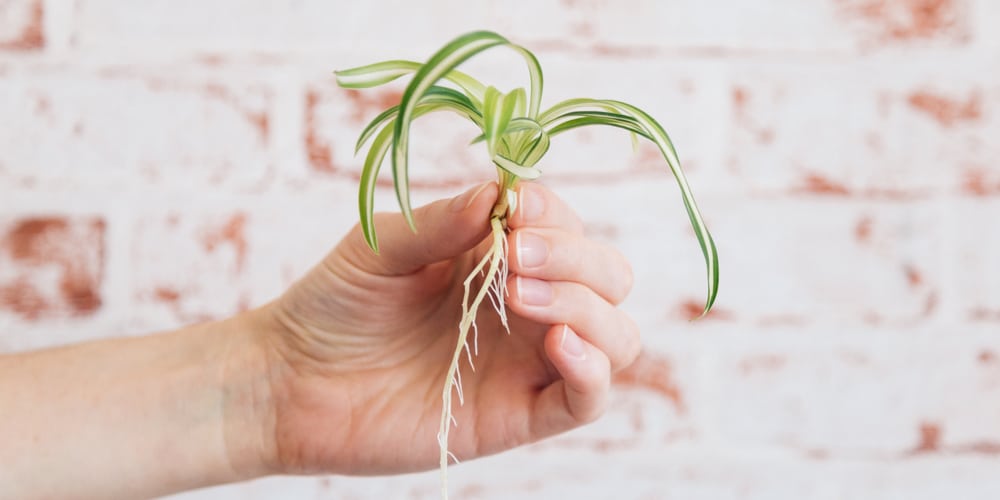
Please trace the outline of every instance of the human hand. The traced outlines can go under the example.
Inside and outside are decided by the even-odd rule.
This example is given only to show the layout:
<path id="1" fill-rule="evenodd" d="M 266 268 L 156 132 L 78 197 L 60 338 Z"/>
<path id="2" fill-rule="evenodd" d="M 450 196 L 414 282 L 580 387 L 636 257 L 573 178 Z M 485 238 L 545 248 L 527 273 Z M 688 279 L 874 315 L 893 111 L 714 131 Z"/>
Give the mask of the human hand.
<path id="1" fill-rule="evenodd" d="M 488 217 L 497 196 L 496 184 L 484 184 L 453 199 L 434 202 L 413 212 L 419 233 L 412 233 L 400 214 L 376 214 L 375 222 L 380 238 L 380 255 L 371 252 L 357 226 L 322 262 L 279 299 L 261 310 L 267 323 L 265 343 L 270 361 L 270 403 L 266 419 L 273 428 L 273 473 L 334 472 L 344 474 L 385 474 L 429 469 L 438 465 L 438 431 L 443 383 L 457 339 L 464 279 L 488 247 Z M 638 328 L 617 306 L 631 289 L 632 275 L 627 261 L 614 249 L 586 238 L 578 215 L 542 185 L 525 183 L 520 186 L 518 208 L 508 221 L 510 336 L 486 301 L 478 320 L 478 352 L 474 374 L 466 362 L 461 367 L 465 404 L 453 409 L 458 428 L 452 428 L 449 448 L 461 461 L 498 452 L 575 428 L 602 415 L 606 404 L 612 372 L 630 365 L 640 351 Z"/>

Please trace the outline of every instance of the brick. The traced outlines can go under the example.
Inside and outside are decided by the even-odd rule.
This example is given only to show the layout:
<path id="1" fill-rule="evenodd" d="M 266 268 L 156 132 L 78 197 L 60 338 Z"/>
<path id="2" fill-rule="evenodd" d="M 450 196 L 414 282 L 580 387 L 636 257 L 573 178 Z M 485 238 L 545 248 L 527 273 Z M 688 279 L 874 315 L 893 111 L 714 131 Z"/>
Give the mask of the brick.
<path id="1" fill-rule="evenodd" d="M 120 185 L 130 183 L 154 183 L 161 188 L 173 186 L 220 185 L 246 186 L 260 180 L 271 164 L 268 152 L 270 91 L 253 83 L 230 85 L 207 79 L 181 79 L 152 73 L 141 75 L 129 71 L 109 70 L 97 75 L 82 70 L 37 70 L 28 77 L 0 80 L 0 92 L 11 97 L 0 102 L 0 114 L 18 125 L 0 140 L 0 181 L 20 185 Z"/>
<path id="2" fill-rule="evenodd" d="M 612 391 L 607 411 L 598 421 L 555 439 L 544 441 L 534 446 L 535 451 L 566 450 L 606 453 L 621 453 L 643 447 L 644 443 L 656 443 L 661 446 L 675 446 L 699 441 L 705 433 L 704 423 L 708 420 L 711 402 L 705 397 L 702 356 L 690 347 L 672 344 L 668 350 L 663 347 L 667 343 L 661 338 L 647 341 L 642 354 L 634 364 L 614 375 Z"/>
<path id="3" fill-rule="evenodd" d="M 4 216 L 0 221 L 0 312 L 0 318 L 13 316 L 22 320 L 33 321 L 73 317 L 84 317 L 92 315 L 102 307 L 102 286 L 105 264 L 105 222 L 100 216 L 68 215 Z"/>
<path id="4" fill-rule="evenodd" d="M 955 312 L 944 308 L 954 295 L 947 283 L 942 259 L 947 249 L 940 236 L 948 220 L 931 204 L 831 199 L 766 198 L 762 199 L 703 196 L 698 201 L 716 241 L 720 258 L 720 291 L 715 311 L 706 321 L 734 321 L 757 325 L 842 323 L 884 325 L 913 325 L 944 315 L 955 318 Z M 659 180 L 614 183 L 599 187 L 553 183 L 554 188 L 581 216 L 597 237 L 614 245 L 630 260 L 636 276 L 634 290 L 625 305 L 646 326 L 659 329 L 678 321 L 684 322 L 700 313 L 706 288 L 704 261 L 673 182 L 665 175 Z"/>
<path id="5" fill-rule="evenodd" d="M 996 478 L 994 461 L 979 458 L 943 459 L 923 459 L 891 462 L 879 461 L 838 461 L 822 460 L 796 461 L 770 454 L 754 457 L 739 454 L 706 453 L 648 448 L 624 453 L 577 453 L 571 456 L 559 451 L 544 453 L 521 450 L 469 462 L 453 470 L 449 476 L 452 496 L 481 500 L 505 499 L 514 494 L 519 498 L 542 500 L 569 495 L 579 498 L 621 498 L 645 500 L 707 499 L 718 500 L 762 500 L 780 498 L 805 498 L 821 500 L 844 498 L 867 500 L 890 498 L 929 500 L 957 495 L 971 499 L 988 499 L 1000 494 L 1000 482 Z M 278 498 L 291 492 L 298 496 L 347 498 L 352 499 L 395 497 L 428 498 L 438 495 L 436 473 L 432 472 L 375 478 L 345 477 L 304 478 L 282 477 L 267 478 L 248 483 L 205 489 L 170 497 L 177 500 L 223 500 L 246 498 L 251 492 L 258 498 Z M 523 467 L 528 460 L 538 463 L 537 467 Z"/>
<path id="6" fill-rule="evenodd" d="M 319 262 L 357 221 L 353 187 L 342 185 L 319 192 L 260 198 L 205 198 L 188 200 L 183 204 L 160 199 L 136 214 L 127 241 L 130 317 L 134 329 L 174 327 L 194 321 L 223 317 L 272 300 Z"/>
<path id="7" fill-rule="evenodd" d="M 359 178 L 370 143 L 355 156 L 354 151 L 357 138 L 368 122 L 384 110 L 400 102 L 401 89 L 395 88 L 359 91 L 336 88 L 334 83 L 313 86 L 306 94 L 302 146 L 306 153 L 309 171 L 305 173 L 311 179 L 349 179 L 356 182 Z M 409 181 L 413 189 L 435 189 L 460 187 L 495 178 L 495 169 L 489 161 L 483 145 L 469 146 L 469 142 L 478 135 L 476 126 L 451 113 L 423 117 L 413 123 L 411 130 Z M 391 156 L 387 154 L 380 175 L 380 185 L 384 188 L 392 187 Z"/>
<path id="8" fill-rule="evenodd" d="M 733 70 L 736 75 L 731 91 L 733 129 L 725 173 L 756 191 L 882 198 L 907 198 L 962 191 L 970 175 L 995 169 L 996 146 L 990 138 L 1000 133 L 1000 95 L 988 80 L 997 67 L 972 56 L 949 62 L 939 61 L 946 67 L 883 65 L 867 62 L 853 64 L 763 64 Z"/>
<path id="9" fill-rule="evenodd" d="M 43 24 L 44 18 L 44 9 L 43 0 L 5 0 L 0 3 L 0 51 L 36 51 L 45 47 L 45 36 Z"/>
<path id="10" fill-rule="evenodd" d="M 890 46 L 960 46 L 968 42 L 975 22 L 969 0 L 833 0 L 805 3 L 786 0 L 766 5 L 688 0 L 666 4 L 649 0 L 622 2 L 548 0 L 520 6 L 499 2 L 471 4 L 454 0 L 436 0 L 433 8 L 408 10 L 405 16 L 385 16 L 387 6 L 380 3 L 358 4 L 346 12 L 339 6 L 316 0 L 281 4 L 226 1 L 206 5 L 194 2 L 148 2 L 140 7 L 103 0 L 89 0 L 80 8 L 74 37 L 81 48 L 107 49 L 121 43 L 157 50 L 312 50 L 318 48 L 384 47 L 435 48 L 460 32 L 478 28 L 496 30 L 522 42 L 542 48 L 609 55 L 638 55 L 662 49 L 693 49 L 710 53 L 778 50 L 793 52 L 824 51 L 839 52 Z M 296 19 L 295 23 L 274 22 L 280 9 L 280 15 Z M 391 34 L 406 32 L 406 44 L 401 44 Z M 238 10 L 242 15 L 234 19 L 230 13 Z M 776 22 L 775 13 L 781 13 L 781 22 Z"/>
<path id="11" fill-rule="evenodd" d="M 996 257 L 1000 252 L 1000 242 L 996 236 L 1000 231 L 1000 223 L 994 215 L 1000 207 L 1000 199 L 992 198 L 969 198 L 954 202 L 949 208 L 949 213 L 955 223 L 949 227 L 946 237 L 951 242 L 953 255 L 947 262 L 949 280 L 948 284 L 955 299 L 954 309 L 960 311 L 956 319 L 991 324 L 1000 323 L 1000 283 L 996 278 L 1000 270 Z"/>
<path id="12" fill-rule="evenodd" d="M 209 4 L 193 1 L 174 2 L 160 1 L 149 2 L 141 8 L 107 0 L 89 0 L 81 5 L 76 21 L 75 38 L 78 47 L 89 49 L 107 49 L 123 43 L 158 50 L 312 50 L 320 48 L 349 48 L 363 46 L 401 47 L 400 42 L 384 34 L 405 32 L 417 45 L 429 39 L 437 46 L 454 31 L 453 16 L 465 16 L 470 25 L 488 25 L 490 19 L 499 9 L 451 1 L 435 8 L 409 9 L 406 16 L 386 16 L 387 5 L 379 4 L 358 4 L 346 11 L 342 6 L 319 0 L 275 3 L 262 1 L 244 2 L 229 0 Z M 286 16 L 295 23 L 275 21 Z M 443 15 L 441 7 L 452 10 L 450 15 Z"/>
<path id="13" fill-rule="evenodd" d="M 970 40 L 974 21 L 974 13 L 972 2 L 959 0 L 839 0 L 835 2 L 841 15 L 861 36 L 863 41 L 872 45 L 911 44 L 918 43 L 926 46 L 930 41 L 941 45 L 959 46 Z"/>
<path id="14" fill-rule="evenodd" d="M 993 424 L 1000 415 L 997 379 L 996 342 L 984 334 L 987 330 L 949 327 L 930 327 L 919 330 L 867 330 L 841 335 L 842 341 L 824 341 L 814 333 L 811 339 L 784 340 L 769 347 L 739 347 L 723 356 L 717 369 L 720 410 L 718 427 L 723 438 L 733 446 L 780 446 L 823 458 L 864 458 L 893 460 L 942 455 L 994 456 L 999 451 L 1000 435 Z M 960 331 L 968 337 L 958 341 L 946 341 Z"/>
<path id="15" fill-rule="evenodd" d="M 980 45 L 985 48 L 995 50 L 1000 48 L 1000 33 L 995 28 L 995 20 L 1000 18 L 1000 5 L 990 0 L 974 0 L 973 8 L 975 13 L 975 28 L 976 38 Z"/>

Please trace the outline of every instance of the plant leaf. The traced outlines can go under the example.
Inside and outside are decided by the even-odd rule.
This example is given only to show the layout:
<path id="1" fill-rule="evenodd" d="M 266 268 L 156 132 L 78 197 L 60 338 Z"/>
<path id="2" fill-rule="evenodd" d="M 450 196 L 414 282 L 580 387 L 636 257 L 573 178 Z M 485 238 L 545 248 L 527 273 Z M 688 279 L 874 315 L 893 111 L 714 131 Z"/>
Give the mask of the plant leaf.
<path id="1" fill-rule="evenodd" d="M 408 74 L 418 71 L 423 64 L 414 61 L 402 60 L 391 60 L 334 72 L 338 85 L 344 88 L 355 89 L 369 88 L 388 83 Z M 451 70 L 442 77 L 460 87 L 473 102 L 480 103 L 486 87 L 476 79 L 460 71 Z"/>
<path id="2" fill-rule="evenodd" d="M 446 87 L 434 86 L 427 91 L 420 101 L 419 105 L 424 105 L 432 103 L 436 103 L 449 105 L 457 113 L 468 118 L 482 129 L 482 117 L 480 112 L 470 99 L 462 93 Z M 377 116 L 365 127 L 356 143 L 355 154 L 360 151 L 366 141 L 377 131 L 378 127 L 396 116 L 399 108 L 398 105 L 385 110 Z"/>
<path id="3" fill-rule="evenodd" d="M 391 139 L 394 131 L 393 118 L 388 121 L 378 132 L 365 159 L 360 178 L 359 199 L 359 207 L 362 230 L 366 241 L 373 251 L 378 252 L 378 245 L 373 221 L 374 209 L 374 196 L 377 176 L 391 143 Z M 413 116 L 414 120 L 426 114 L 437 111 L 452 111 L 461 114 L 471 111 L 477 117 L 472 121 L 481 122 L 476 109 L 468 110 L 463 103 L 448 99 L 437 99 L 442 95 L 432 96 L 429 92 L 427 96 L 434 97 L 420 104 L 416 109 Z M 457 94 L 462 95 L 451 89 L 443 89 Z"/>
<path id="4" fill-rule="evenodd" d="M 537 118 L 540 108 L 542 93 L 544 82 L 542 69 L 537 59 L 532 52 L 518 45 L 511 45 L 512 48 L 522 55 L 528 65 L 530 85 L 530 101 L 528 109 L 528 116 L 532 118 Z"/>
<path id="5" fill-rule="evenodd" d="M 418 70 L 420 66 L 418 62 L 402 60 L 390 60 L 349 69 L 335 71 L 337 82 L 341 87 L 353 89 L 362 89 L 381 85 Z"/>
<path id="6" fill-rule="evenodd" d="M 598 111 L 602 111 L 614 113 L 619 113 L 618 109 L 607 101 L 589 98 L 574 98 L 559 102 L 540 114 L 536 120 L 546 126 L 552 121 L 566 113 L 577 110 L 588 110 L 588 108 L 594 108 Z"/>
<path id="7" fill-rule="evenodd" d="M 391 144 L 393 129 L 391 123 L 378 132 L 367 155 L 361 173 L 359 191 L 359 207 L 362 231 L 366 241 L 371 249 L 378 254 L 378 246 L 374 223 L 374 196 L 377 177 L 378 173 Z"/>
<path id="8" fill-rule="evenodd" d="M 517 177 L 528 180 L 532 180 L 537 178 L 541 175 L 541 171 L 534 167 L 529 167 L 520 165 L 513 161 L 500 155 L 495 155 L 493 158 L 494 163 L 503 170 Z"/>
<path id="9" fill-rule="evenodd" d="M 522 161 L 525 166 L 534 166 L 547 152 L 550 146 L 550 135 L 543 130 L 542 130 L 534 141 L 524 157 Z"/>
<path id="10" fill-rule="evenodd" d="M 640 135 L 652 141 L 654 139 L 647 133 L 643 129 L 635 119 L 629 116 L 618 113 L 595 111 L 572 111 L 551 119 L 548 123 L 550 135 L 555 135 L 580 126 L 593 125 L 606 125 L 621 128 L 628 131 L 633 135 Z"/>
<path id="11" fill-rule="evenodd" d="M 680 161 L 672 142 L 664 129 L 658 122 L 645 112 L 627 103 L 620 101 L 610 100 L 606 102 L 618 108 L 622 113 L 632 116 L 647 133 L 659 148 L 672 172 L 680 189 L 683 201 L 696 236 L 705 258 L 708 284 L 707 300 L 702 316 L 710 310 L 717 296 L 719 283 L 719 266 L 717 250 L 712 237 L 703 220 L 685 176 L 680 165 Z"/>
<path id="12" fill-rule="evenodd" d="M 459 37 L 446 45 L 431 57 L 415 74 L 404 92 L 400 106 L 400 113 L 394 124 L 393 149 L 392 161 L 394 183 L 398 201 L 407 222 L 412 230 L 416 230 L 410 202 L 407 161 L 410 122 L 419 99 L 430 87 L 464 61 L 483 51 L 496 46 L 509 43 L 505 38 L 495 33 L 483 31 L 477 31 Z"/>

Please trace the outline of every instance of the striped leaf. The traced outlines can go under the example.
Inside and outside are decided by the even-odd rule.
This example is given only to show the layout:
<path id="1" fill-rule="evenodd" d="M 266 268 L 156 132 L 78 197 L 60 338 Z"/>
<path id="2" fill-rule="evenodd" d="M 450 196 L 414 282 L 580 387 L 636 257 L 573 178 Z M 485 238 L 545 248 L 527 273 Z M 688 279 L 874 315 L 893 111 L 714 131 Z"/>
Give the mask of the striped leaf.
<path id="1" fill-rule="evenodd" d="M 493 159 L 494 163 L 503 170 L 516 177 L 528 180 L 533 180 L 539 177 L 542 173 L 537 168 L 524 166 L 517 163 L 510 159 L 504 157 L 500 155 L 496 155 Z"/>
<path id="2" fill-rule="evenodd" d="M 416 231 L 410 201 L 408 175 L 408 147 L 410 122 L 419 99 L 433 85 L 460 64 L 476 54 L 493 47 L 509 43 L 505 38 L 492 32 L 480 31 L 460 36 L 435 53 L 415 74 L 404 92 L 400 106 L 399 116 L 395 122 L 392 161 L 394 184 L 398 201 L 404 216 L 411 229 Z"/>
<path id="3" fill-rule="evenodd" d="M 378 245 L 374 225 L 374 197 L 377 176 L 386 155 L 391 145 L 391 140 L 394 130 L 394 117 L 390 117 L 379 130 L 373 126 L 372 130 L 378 130 L 367 155 L 361 172 L 359 194 L 359 206 L 362 230 L 367 243 L 373 251 L 378 252 Z M 477 110 L 467 108 L 467 104 L 460 99 L 452 99 L 444 98 L 449 92 L 428 93 L 414 112 L 414 119 L 435 111 L 452 111 L 468 117 L 475 123 L 482 122 Z M 445 91 L 455 92 L 449 88 Z"/>
<path id="4" fill-rule="evenodd" d="M 415 61 L 399 60 L 392 60 L 334 72 L 338 85 L 344 88 L 355 89 L 370 88 L 388 83 L 408 74 L 418 71 L 423 65 Z M 481 102 L 486 87 L 474 78 L 460 71 L 453 70 L 446 73 L 443 78 L 460 87 L 468 97 L 475 102 Z"/>
<path id="5" fill-rule="evenodd" d="M 457 113 L 469 119 L 482 129 L 482 115 L 476 105 L 465 95 L 455 90 L 446 87 L 434 86 L 421 98 L 420 104 L 436 103 L 447 104 Z M 399 107 L 398 105 L 385 110 L 373 119 L 362 131 L 356 144 L 355 153 L 359 151 L 377 130 L 381 126 L 386 123 L 397 115 Z"/>
<path id="6" fill-rule="evenodd" d="M 659 123 L 645 112 L 627 103 L 613 100 L 607 102 L 617 108 L 624 114 L 633 117 L 661 151 L 678 184 L 686 210 L 704 256 L 706 264 L 708 287 L 706 303 L 702 315 L 707 314 L 716 300 L 719 284 L 719 266 L 717 250 L 712 237 L 704 222 L 684 173 L 681 168 L 679 157 L 667 133 Z"/>
<path id="7" fill-rule="evenodd" d="M 503 186 L 511 186 L 518 179 L 536 179 L 541 173 L 536 165 L 549 149 L 551 137 L 579 127 L 597 125 L 616 127 L 628 132 L 635 146 L 639 138 L 648 139 L 658 147 L 679 186 L 683 202 L 706 262 L 708 289 L 703 315 L 710 310 L 717 297 L 719 281 L 719 266 L 716 245 L 705 224 L 681 167 L 678 155 L 667 133 L 658 122 L 642 110 L 622 101 L 581 98 L 564 100 L 544 111 L 540 109 L 543 84 L 542 70 L 535 56 L 529 51 L 492 32 L 478 31 L 454 39 L 437 52 L 424 64 L 404 60 L 389 61 L 336 72 L 338 83 L 347 88 L 365 88 L 383 84 L 413 73 L 399 104 L 380 113 L 362 131 L 357 144 L 358 150 L 371 141 L 362 174 L 359 201 L 365 238 L 374 250 L 378 249 L 372 217 L 375 180 L 386 155 L 392 149 L 392 170 L 397 199 L 407 222 L 415 230 L 410 203 L 407 160 L 410 123 L 421 115 L 438 110 L 455 112 L 475 123 L 482 132 L 471 143 L 485 141 Z M 485 85 L 455 68 L 480 52 L 501 45 L 509 46 L 524 58 L 528 66 L 529 90 L 516 89 L 506 94 Z M 442 80 L 450 81 L 458 90 L 436 84 Z"/>

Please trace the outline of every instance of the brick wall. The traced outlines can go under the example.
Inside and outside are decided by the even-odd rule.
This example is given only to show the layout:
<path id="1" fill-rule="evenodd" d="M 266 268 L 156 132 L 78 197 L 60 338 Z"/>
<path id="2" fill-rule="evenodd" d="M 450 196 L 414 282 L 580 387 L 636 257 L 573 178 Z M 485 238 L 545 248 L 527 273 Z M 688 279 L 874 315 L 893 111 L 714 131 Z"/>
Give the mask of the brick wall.
<path id="1" fill-rule="evenodd" d="M 998 498 L 1000 485 L 1000 98 L 1000 3 L 990 0 L 681 0 L 473 2 L 461 0 L 359 2 L 230 0 L 212 1 L 0 0 L 0 350 L 19 350 L 106 336 L 133 335 L 236 312 L 272 298 L 323 255 L 356 220 L 354 141 L 361 125 L 399 90 L 358 93 L 337 89 L 329 71 L 386 58 L 423 58 L 454 34 L 477 28 L 495 29 L 536 51 L 546 70 L 547 101 L 578 95 L 621 98 L 643 106 L 666 125 L 678 147 L 721 252 L 722 287 L 716 312 L 702 322 L 687 322 L 703 294 L 703 266 L 672 180 L 648 147 L 631 154 L 627 137 L 601 129 L 570 135 L 552 148 L 544 180 L 580 210 L 593 234 L 622 248 L 634 264 L 638 281 L 626 307 L 643 327 L 646 352 L 617 382 L 611 411 L 592 426 L 528 448 L 460 466 L 452 476 L 457 498 L 794 499 L 878 499 Z M 438 485 L 435 473 L 389 478 L 276 478 L 184 495 L 177 498 L 435 498 Z M 447 118 L 417 131 L 413 176 L 417 203 L 448 195 L 492 173 L 460 124 Z M 505 54 L 470 67 L 485 79 L 516 83 Z M 395 206 L 384 185 L 377 201 L 384 210 Z"/>

